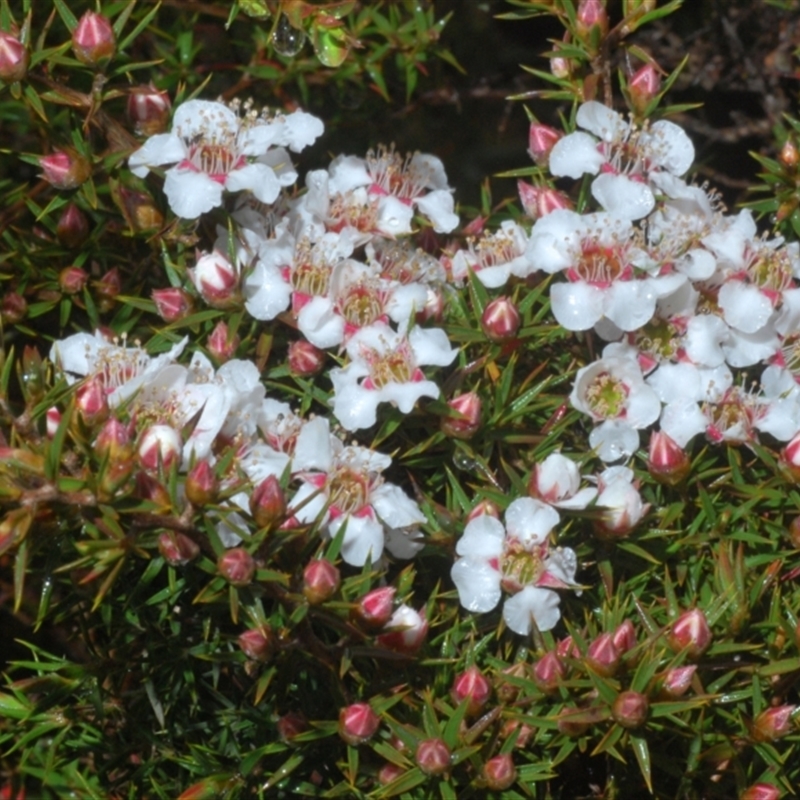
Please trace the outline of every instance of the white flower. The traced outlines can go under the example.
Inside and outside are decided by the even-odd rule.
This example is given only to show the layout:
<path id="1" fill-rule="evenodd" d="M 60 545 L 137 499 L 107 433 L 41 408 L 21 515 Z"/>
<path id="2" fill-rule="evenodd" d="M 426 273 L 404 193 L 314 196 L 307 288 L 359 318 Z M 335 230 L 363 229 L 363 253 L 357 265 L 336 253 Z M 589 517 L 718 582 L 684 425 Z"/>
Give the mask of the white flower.
<path id="1" fill-rule="evenodd" d="M 541 632 L 552 629 L 560 618 L 558 594 L 552 588 L 573 588 L 577 561 L 574 552 L 568 548 L 550 550 L 547 540 L 551 530 L 559 520 L 559 514 L 551 507 L 533 498 L 523 498 L 513 501 L 506 512 L 506 526 L 490 515 L 479 516 L 468 523 L 456 547 L 459 557 L 450 571 L 459 595 L 460 604 L 469 611 L 484 613 L 496 608 L 504 591 L 512 595 L 504 602 L 503 617 L 510 630 L 522 635 L 529 635 L 534 623 Z"/>
<path id="2" fill-rule="evenodd" d="M 458 250 L 452 260 L 452 273 L 455 280 L 462 281 L 471 269 L 480 281 L 488 288 L 498 288 L 504 285 L 512 274 L 522 279 L 534 273 L 537 268 L 527 252 L 528 239 L 523 229 L 516 223 L 510 220 L 505 220 L 498 231 L 484 233 L 476 242 L 470 242 L 468 248 Z"/>
<path id="3" fill-rule="evenodd" d="M 145 177 L 152 167 L 175 164 L 166 171 L 164 190 L 171 208 L 180 218 L 193 219 L 221 204 L 223 190 L 232 191 L 250 190 L 262 203 L 272 203 L 277 197 L 282 187 L 293 184 L 297 177 L 284 146 L 298 151 L 314 141 L 324 130 L 320 120 L 302 111 L 270 118 L 247 110 L 241 116 L 238 111 L 219 102 L 200 100 L 191 100 L 176 108 L 170 133 L 153 136 L 129 158 L 129 166 L 136 176 Z"/>
<path id="4" fill-rule="evenodd" d="M 643 503 L 634 479 L 634 471 L 622 466 L 616 466 L 605 469 L 598 477 L 599 492 L 596 507 L 606 509 L 598 525 L 606 532 L 615 536 L 624 536 L 631 532 L 649 509 L 649 505 Z"/>
<path id="5" fill-rule="evenodd" d="M 531 493 L 543 501 L 558 508 L 575 509 L 584 509 L 597 496 L 597 490 L 589 487 L 580 488 L 581 477 L 577 464 L 560 453 L 553 452 L 542 462 L 535 464 L 531 478 L 530 487 Z"/>

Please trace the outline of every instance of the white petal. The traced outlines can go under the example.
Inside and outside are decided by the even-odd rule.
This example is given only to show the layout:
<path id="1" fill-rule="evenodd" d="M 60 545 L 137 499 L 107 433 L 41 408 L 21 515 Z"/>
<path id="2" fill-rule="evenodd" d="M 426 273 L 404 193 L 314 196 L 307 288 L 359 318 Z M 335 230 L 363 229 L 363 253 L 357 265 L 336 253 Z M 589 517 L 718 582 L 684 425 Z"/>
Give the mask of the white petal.
<path id="1" fill-rule="evenodd" d="M 656 306 L 656 293 L 651 280 L 645 280 L 618 281 L 613 284 L 606 294 L 604 306 L 604 315 L 623 331 L 634 331 L 648 323 L 654 315 Z"/>
<path id="2" fill-rule="evenodd" d="M 279 314 L 288 308 L 293 290 L 290 284 L 285 281 L 279 269 L 272 265 L 267 265 L 259 260 L 251 274 L 246 277 L 244 282 L 245 306 L 247 310 L 254 318 L 264 321 L 272 320 Z"/>
<path id="3" fill-rule="evenodd" d="M 164 186 L 164 191 L 173 212 L 182 219 L 194 219 L 216 207 L 221 206 L 223 186 L 204 173 L 176 167 L 167 171 Z"/>
<path id="4" fill-rule="evenodd" d="M 331 438 L 329 421 L 323 417 L 316 417 L 304 423 L 296 440 L 293 461 L 293 471 L 301 471 L 318 470 L 326 472 L 330 469 L 333 463 L 333 455 L 331 445 Z"/>
<path id="5" fill-rule="evenodd" d="M 527 550 L 536 545 L 545 542 L 550 532 L 558 523 L 560 519 L 558 512 L 552 506 L 532 498 L 519 498 L 510 504 L 505 515 L 506 525 L 509 537 L 516 538 Z"/>
<path id="6" fill-rule="evenodd" d="M 501 522 L 491 515 L 481 515 L 470 521 L 466 526 L 463 534 L 456 545 L 456 551 L 458 555 L 468 557 L 473 560 L 487 560 L 499 558 L 503 551 L 503 545 L 506 534 L 505 529 Z"/>
<path id="7" fill-rule="evenodd" d="M 308 341 L 318 348 L 325 349 L 341 344 L 344 338 L 344 318 L 335 313 L 332 300 L 327 297 L 313 297 L 308 303 L 303 306 L 297 316 L 298 327 Z"/>
<path id="8" fill-rule="evenodd" d="M 773 307 L 769 299 L 753 285 L 749 285 L 737 280 L 730 280 L 719 289 L 718 302 L 724 313 L 725 321 L 731 326 L 746 334 L 754 334 L 764 327 L 772 314 Z"/>
<path id="9" fill-rule="evenodd" d="M 589 439 L 590 446 L 596 451 L 599 458 L 607 463 L 631 456 L 639 447 L 639 435 L 637 430 L 623 420 L 606 420 L 592 430 Z"/>
<path id="10" fill-rule="evenodd" d="M 624 135 L 629 127 L 620 114 L 607 106 L 596 101 L 588 101 L 580 106 L 576 115 L 577 124 L 605 141 L 610 142 Z"/>
<path id="11" fill-rule="evenodd" d="M 495 608 L 501 597 L 500 580 L 500 573 L 489 565 L 486 561 L 469 558 L 462 558 L 457 560 L 451 569 L 451 577 L 457 589 L 461 605 L 467 610 L 478 613 L 485 613 Z"/>
<path id="12" fill-rule="evenodd" d="M 435 328 L 423 328 L 416 326 L 408 333 L 408 339 L 419 365 L 426 365 L 447 366 L 451 364 L 458 354 L 458 350 L 450 347 L 450 342 L 444 330 Z"/>
<path id="13" fill-rule="evenodd" d="M 650 188 L 642 182 L 633 180 L 624 175 L 617 175 L 610 173 L 604 173 L 595 178 L 591 187 L 592 195 L 605 210 L 625 220 L 635 220 L 642 219 L 650 213 L 655 206 L 655 198 Z"/>
<path id="14" fill-rule="evenodd" d="M 342 544 L 341 555 L 344 561 L 350 565 L 360 567 L 364 565 L 368 558 L 374 564 L 382 556 L 384 545 L 384 536 L 383 525 L 370 515 L 360 516 L 350 515 L 346 517 L 341 517 L 329 524 L 329 533 L 332 539 L 341 525 L 346 521 L 347 526 Z"/>
<path id="15" fill-rule="evenodd" d="M 693 143 L 681 127 L 667 120 L 659 120 L 652 124 L 649 130 L 642 134 L 640 145 L 646 149 L 649 159 L 655 165 L 677 176 L 683 175 L 692 165 L 695 153 Z"/>
<path id="16" fill-rule="evenodd" d="M 551 174 L 557 177 L 569 177 L 578 180 L 584 173 L 597 174 L 606 160 L 604 156 L 598 149 L 597 141 L 588 134 L 579 131 L 568 135 L 556 142 L 550 153 L 549 160 L 549 167 Z"/>
<path id="17" fill-rule="evenodd" d="M 384 483 L 370 493 L 370 501 L 381 520 L 393 528 L 405 528 L 421 524 L 426 522 L 426 518 L 415 501 L 410 498 L 400 487 L 390 483 Z"/>
<path id="18" fill-rule="evenodd" d="M 234 192 L 242 190 L 250 190 L 260 202 L 269 204 L 275 201 L 280 192 L 281 185 L 271 167 L 261 163 L 252 163 L 228 173 L 225 183 L 225 188 L 229 191 Z"/>
<path id="19" fill-rule="evenodd" d="M 449 233 L 459 225 L 459 217 L 454 211 L 454 201 L 450 190 L 437 189 L 416 200 L 416 205 L 419 211 L 429 219 L 433 225 L 435 231 L 441 233 Z"/>
<path id="20" fill-rule="evenodd" d="M 144 178 L 152 167 L 180 162 L 186 157 L 187 150 L 182 140 L 172 132 L 167 134 L 158 134 L 149 138 L 142 147 L 132 153 L 128 160 L 129 167 L 136 177 Z"/>
<path id="21" fill-rule="evenodd" d="M 548 631 L 555 627 L 560 618 L 559 604 L 561 600 L 555 591 L 532 586 L 526 586 L 518 593 L 511 597 L 506 599 L 503 610 L 503 617 L 506 624 L 512 631 L 521 635 L 528 635 L 532 629 L 532 621 L 535 621 L 537 628 L 541 631 Z"/>
<path id="22" fill-rule="evenodd" d="M 683 449 L 693 437 L 706 429 L 708 422 L 697 403 L 690 400 L 680 400 L 666 406 L 662 412 L 660 423 L 660 428 L 676 442 Z"/>
<path id="23" fill-rule="evenodd" d="M 551 285 L 550 290 L 551 308 L 556 319 L 566 330 L 575 331 L 589 330 L 603 315 L 603 309 L 605 297 L 604 292 L 598 288 L 583 281 L 578 282 L 556 283 Z"/>

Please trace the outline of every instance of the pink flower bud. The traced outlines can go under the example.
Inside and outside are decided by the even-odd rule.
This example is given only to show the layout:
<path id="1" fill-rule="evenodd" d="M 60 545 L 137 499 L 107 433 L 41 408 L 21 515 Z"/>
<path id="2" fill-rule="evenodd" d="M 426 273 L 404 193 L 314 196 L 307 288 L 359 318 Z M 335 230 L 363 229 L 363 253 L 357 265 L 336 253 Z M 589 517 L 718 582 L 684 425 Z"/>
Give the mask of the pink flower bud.
<path id="1" fill-rule="evenodd" d="M 0 80 L 8 84 L 23 80 L 27 74 L 30 58 L 27 48 L 14 36 L 6 32 L 0 32 Z"/>
<path id="2" fill-rule="evenodd" d="M 351 746 L 357 746 L 366 742 L 376 733 L 380 725 L 380 719 L 368 703 L 359 702 L 350 705 L 340 710 L 338 732 L 342 739 Z"/>
<path id="3" fill-rule="evenodd" d="M 326 357 L 325 353 L 306 340 L 296 340 L 289 345 L 287 362 L 290 371 L 295 375 L 302 377 L 310 377 L 319 373 L 323 368 Z"/>
<path id="4" fill-rule="evenodd" d="M 785 167 L 793 168 L 797 166 L 800 161 L 800 154 L 796 145 L 791 139 L 787 139 L 780 151 L 779 156 L 779 160 Z"/>
<path id="5" fill-rule="evenodd" d="M 57 150 L 50 154 L 39 159 L 39 164 L 43 171 L 42 177 L 57 189 L 73 189 L 85 182 L 91 174 L 91 166 L 87 159 L 76 151 L 70 148 L 62 150 Z"/>
<path id="6" fill-rule="evenodd" d="M 556 653 L 561 658 L 566 658 L 579 659 L 582 654 L 570 635 L 556 643 Z"/>
<path id="7" fill-rule="evenodd" d="M 337 591 L 341 582 L 340 572 L 331 562 L 325 559 L 312 559 L 306 567 L 303 574 L 303 593 L 310 605 L 318 605 L 330 599 Z"/>
<path id="8" fill-rule="evenodd" d="M 565 667 L 558 655 L 555 651 L 550 651 L 543 656 L 534 666 L 533 673 L 534 681 L 539 689 L 546 694 L 550 694 L 557 690 L 566 672 Z"/>
<path id="9" fill-rule="evenodd" d="M 488 339 L 497 343 L 502 343 L 514 338 L 519 328 L 521 320 L 518 309 L 508 297 L 500 297 L 490 302 L 485 308 L 481 318 L 481 326 Z"/>
<path id="10" fill-rule="evenodd" d="M 772 742 L 790 733 L 793 727 L 792 716 L 797 710 L 799 706 L 787 705 L 782 705 L 769 708 L 758 715 L 753 722 L 751 733 L 754 739 L 759 742 Z"/>
<path id="11" fill-rule="evenodd" d="M 139 471 L 136 475 L 135 481 L 136 489 L 136 496 L 151 503 L 154 507 L 158 508 L 169 509 L 171 505 L 170 496 L 168 490 L 158 479 L 156 475 L 152 475 L 143 471 Z"/>
<path id="12" fill-rule="evenodd" d="M 649 712 L 649 702 L 646 696 L 634 691 L 623 691 L 617 696 L 612 705 L 611 711 L 613 719 L 624 728 L 633 729 L 641 727 L 646 720 Z"/>
<path id="13" fill-rule="evenodd" d="M 612 636 L 613 643 L 621 656 L 636 646 L 637 642 L 635 630 L 633 623 L 629 620 L 625 620 L 616 630 Z"/>
<path id="14" fill-rule="evenodd" d="M 494 682 L 498 701 L 502 703 L 512 703 L 517 697 L 521 688 L 520 684 L 508 679 L 512 678 L 519 679 L 527 684 L 530 679 L 530 670 L 527 664 L 523 662 L 517 662 L 503 669 Z"/>
<path id="15" fill-rule="evenodd" d="M 202 507 L 215 501 L 219 490 L 219 483 L 210 464 L 206 460 L 197 462 L 188 473 L 185 484 L 185 490 L 188 500 L 195 506 Z"/>
<path id="16" fill-rule="evenodd" d="M 259 528 L 274 528 L 284 521 L 287 512 L 285 495 L 277 478 L 273 475 L 270 475 L 255 487 L 250 497 L 250 507 L 251 513 Z"/>
<path id="17" fill-rule="evenodd" d="M 56 407 L 50 407 L 46 413 L 46 433 L 48 438 L 52 439 L 55 435 L 61 423 L 62 417 L 60 410 Z"/>
<path id="18" fill-rule="evenodd" d="M 582 736 L 589 728 L 591 724 L 587 717 L 586 713 L 583 709 L 567 707 L 563 709 L 558 715 L 556 720 L 558 731 L 563 734 L 572 738 L 576 738 Z"/>
<path id="19" fill-rule="evenodd" d="M 270 627 L 265 625 L 257 628 L 249 629 L 240 634 L 237 640 L 239 647 L 246 656 L 253 661 L 266 662 L 274 655 L 276 648 L 276 641 L 275 634 Z"/>
<path id="20" fill-rule="evenodd" d="M 642 114 L 646 111 L 647 107 L 655 98 L 660 90 L 661 82 L 661 78 L 655 67 L 651 64 L 646 64 L 631 76 L 628 84 L 630 92 L 632 104 L 635 111 Z"/>
<path id="21" fill-rule="evenodd" d="M 72 49 L 77 59 L 86 65 L 95 66 L 109 59 L 114 53 L 116 49 L 116 38 L 110 22 L 105 16 L 88 10 L 81 18 L 72 35 Z"/>
<path id="22" fill-rule="evenodd" d="M 255 562 L 251 555 L 244 549 L 239 546 L 225 551 L 218 559 L 218 569 L 222 576 L 234 586 L 245 586 L 252 582 L 255 572 Z"/>
<path id="23" fill-rule="evenodd" d="M 529 130 L 529 146 L 528 153 L 536 164 L 541 167 L 547 167 L 550 153 L 555 145 L 562 137 L 562 133 L 552 127 L 535 122 L 531 122 Z"/>
<path id="24" fill-rule="evenodd" d="M 685 695 L 691 685 L 694 674 L 697 668 L 695 664 L 687 666 L 675 667 L 666 672 L 661 689 L 661 694 L 665 699 L 672 700 L 677 699 Z"/>
<path id="25" fill-rule="evenodd" d="M 297 712 L 289 712 L 278 719 L 276 724 L 279 736 L 284 743 L 289 743 L 300 734 L 310 729 L 305 716 Z"/>
<path id="26" fill-rule="evenodd" d="M 394 599 L 396 589 L 390 585 L 372 590 L 362 597 L 353 610 L 353 617 L 364 626 L 371 629 L 381 628 L 387 624 L 392 616 Z"/>
<path id="27" fill-rule="evenodd" d="M 457 705 L 468 699 L 467 715 L 472 716 L 479 713 L 488 700 L 491 693 L 491 687 L 488 680 L 476 666 L 471 666 L 462 673 L 456 676 L 451 691 L 453 702 Z"/>
<path id="28" fill-rule="evenodd" d="M 88 280 L 88 274 L 81 268 L 74 266 L 63 268 L 59 274 L 59 287 L 65 294 L 72 295 L 82 292 Z"/>
<path id="29" fill-rule="evenodd" d="M 423 772 L 428 775 L 435 776 L 441 775 L 449 769 L 451 760 L 451 753 L 445 742 L 438 738 L 421 741 L 417 748 L 415 756 L 416 763 Z"/>
<path id="30" fill-rule="evenodd" d="M 107 419 L 110 411 L 104 384 L 100 377 L 90 377 L 78 386 L 75 394 L 76 404 L 75 408 L 84 424 L 90 428 L 103 422 Z"/>
<path id="31" fill-rule="evenodd" d="M 483 765 L 482 772 L 487 787 L 492 791 L 504 791 L 512 786 L 517 778 L 517 773 L 511 754 L 501 754 L 491 758 Z"/>
<path id="32" fill-rule="evenodd" d="M 695 660 L 701 657 L 711 644 L 712 634 L 704 613 L 699 609 L 695 608 L 686 611 L 678 617 L 667 633 L 667 640 L 671 648 L 676 652 L 686 651 L 688 658 Z"/>
<path id="33" fill-rule="evenodd" d="M 573 205 L 569 198 L 562 192 L 548 187 L 537 187 L 519 179 L 517 183 L 518 192 L 524 211 L 531 219 L 536 220 L 558 209 L 572 209 Z"/>
<path id="34" fill-rule="evenodd" d="M 587 652 L 586 661 L 598 674 L 605 677 L 609 677 L 615 674 L 620 662 L 620 653 L 614 643 L 612 634 L 604 633 L 599 636 L 590 644 Z"/>
<path id="35" fill-rule="evenodd" d="M 153 290 L 151 296 L 156 306 L 156 311 L 165 322 L 170 323 L 178 321 L 185 318 L 192 312 L 194 303 L 192 297 L 185 290 L 175 287 Z"/>
<path id="36" fill-rule="evenodd" d="M 598 29 L 602 38 L 608 32 L 609 24 L 609 20 L 603 0 L 581 0 L 576 13 L 577 29 L 577 33 L 584 41 L 589 42 L 594 34 L 594 29 Z"/>
<path id="37" fill-rule="evenodd" d="M 235 356 L 238 347 L 240 343 L 240 338 L 238 335 L 230 336 L 229 330 L 227 324 L 223 321 L 219 321 L 209 336 L 207 342 L 207 347 L 211 355 L 215 358 L 217 362 L 223 363 L 228 361 Z"/>
<path id="38" fill-rule="evenodd" d="M 238 294 L 239 275 L 234 266 L 218 251 L 201 255 L 193 269 L 188 270 L 191 279 L 202 296 L 212 307 L 225 309 L 234 305 L 239 301 Z"/>
<path id="39" fill-rule="evenodd" d="M 104 463 L 99 484 L 102 492 L 111 495 L 124 484 L 130 477 L 134 470 L 133 449 L 129 428 L 112 416 L 103 425 L 94 444 L 95 453 Z"/>
<path id="40" fill-rule="evenodd" d="M 391 618 L 385 627 L 386 632 L 376 637 L 377 643 L 384 647 L 399 652 L 412 655 L 418 651 L 424 642 L 428 632 L 428 623 L 421 613 L 404 604 L 396 609 Z"/>
<path id="41" fill-rule="evenodd" d="M 673 486 L 683 481 L 690 468 L 690 461 L 685 451 L 670 437 L 662 431 L 655 431 L 650 435 L 648 469 L 652 477 L 662 483 Z"/>
<path id="42" fill-rule="evenodd" d="M 169 119 L 171 108 L 171 103 L 168 92 L 156 89 L 152 84 L 133 88 L 128 96 L 127 113 L 137 134 L 150 137 L 165 130 Z"/>
<path id="43" fill-rule="evenodd" d="M 140 438 L 138 446 L 138 457 L 141 467 L 151 473 L 157 473 L 162 466 L 165 471 L 170 469 L 172 465 L 180 460 L 183 448 L 180 433 L 170 426 L 163 424 L 155 424 L 144 430 Z"/>
<path id="44" fill-rule="evenodd" d="M 57 223 L 56 233 L 59 241 L 63 246 L 70 248 L 76 248 L 85 242 L 89 234 L 89 223 L 84 213 L 73 203 L 69 203 L 64 209 Z"/>
<path id="45" fill-rule="evenodd" d="M 440 426 L 442 431 L 449 437 L 461 439 L 469 439 L 477 432 L 481 424 L 481 417 L 482 405 L 480 397 L 474 391 L 460 395 L 448 401 L 448 406 L 460 416 L 441 416 Z"/>
<path id="46" fill-rule="evenodd" d="M 114 267 L 106 272 L 100 279 L 93 284 L 96 292 L 98 309 L 105 313 L 111 310 L 114 306 L 115 300 L 120 293 L 122 287 L 120 274 L 118 268 Z"/>
<path id="47" fill-rule="evenodd" d="M 499 507 L 493 502 L 489 500 L 482 500 L 469 512 L 466 518 L 466 523 L 470 522 L 480 516 L 487 515 L 491 516 L 499 520 L 501 515 Z"/>
<path id="48" fill-rule="evenodd" d="M 422 325 L 427 322 L 441 322 L 444 313 L 445 301 L 442 291 L 436 288 L 428 287 L 427 296 L 424 306 L 416 313 L 416 322 Z"/>
<path id="49" fill-rule="evenodd" d="M 800 483 L 800 432 L 782 449 L 780 456 L 780 465 L 785 475 L 795 483 Z"/>
<path id="50" fill-rule="evenodd" d="M 158 548 L 160 553 L 167 563 L 173 566 L 181 566 L 191 561 L 199 555 L 200 549 L 196 542 L 195 542 L 185 534 L 180 532 L 171 531 L 161 533 L 158 540 Z"/>
<path id="51" fill-rule="evenodd" d="M 781 796 L 781 791 L 774 785 L 766 783 L 758 783 L 750 786 L 739 795 L 739 800 L 778 800 Z"/>
<path id="52" fill-rule="evenodd" d="M 12 291 L 4 295 L 0 304 L 0 317 L 4 323 L 12 325 L 18 324 L 27 317 L 28 309 L 28 303 L 22 295 L 16 292 Z"/>
<path id="53" fill-rule="evenodd" d="M 141 192 L 128 189 L 120 185 L 115 192 L 112 192 L 112 197 L 122 213 L 131 230 L 137 233 L 145 233 L 160 229 L 164 223 L 163 215 L 155 205 L 151 196 Z"/>
<path id="54" fill-rule="evenodd" d="M 380 769 L 378 772 L 377 777 L 379 783 L 384 786 L 395 780 L 405 773 L 404 769 L 398 765 L 387 761 Z"/>

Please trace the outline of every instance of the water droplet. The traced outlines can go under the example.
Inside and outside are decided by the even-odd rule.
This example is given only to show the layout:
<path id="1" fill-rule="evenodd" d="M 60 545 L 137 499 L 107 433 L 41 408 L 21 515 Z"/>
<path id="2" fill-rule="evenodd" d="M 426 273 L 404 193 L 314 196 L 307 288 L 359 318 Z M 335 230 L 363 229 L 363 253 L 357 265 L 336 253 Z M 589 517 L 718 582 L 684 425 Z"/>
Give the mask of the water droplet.
<path id="1" fill-rule="evenodd" d="M 477 466 L 477 462 L 462 451 L 458 450 L 453 455 L 453 462 L 458 469 L 466 471 L 473 471 Z"/>
<path id="2" fill-rule="evenodd" d="M 282 14 L 271 37 L 272 44 L 275 50 L 281 55 L 287 57 L 294 57 L 299 53 L 305 42 L 306 36 L 304 31 L 294 28 L 291 24 L 286 16 Z"/>

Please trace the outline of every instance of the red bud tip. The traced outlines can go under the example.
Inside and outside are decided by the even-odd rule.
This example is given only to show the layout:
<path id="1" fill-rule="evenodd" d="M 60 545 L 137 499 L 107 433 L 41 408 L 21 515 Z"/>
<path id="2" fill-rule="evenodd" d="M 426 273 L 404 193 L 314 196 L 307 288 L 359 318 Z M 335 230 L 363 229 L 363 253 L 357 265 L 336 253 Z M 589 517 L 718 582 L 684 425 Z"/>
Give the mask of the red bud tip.
<path id="1" fill-rule="evenodd" d="M 259 528 L 274 528 L 284 521 L 286 514 L 286 502 L 284 493 L 277 478 L 273 475 L 270 475 L 254 488 L 250 498 L 250 509 L 254 519 Z"/>
<path id="2" fill-rule="evenodd" d="M 461 439 L 469 439 L 477 432 L 481 424 L 482 403 L 480 398 L 475 392 L 469 392 L 461 395 L 449 401 L 448 405 L 458 416 L 442 416 L 440 424 L 441 430 L 449 437 Z"/>
<path id="3" fill-rule="evenodd" d="M 629 83 L 629 87 L 631 95 L 631 100 L 635 111 L 643 114 L 649 104 L 657 95 L 661 86 L 661 78 L 659 73 L 652 64 L 646 64 L 631 76 Z"/>
<path id="4" fill-rule="evenodd" d="M 88 274 L 81 268 L 74 266 L 63 268 L 59 274 L 59 286 L 62 292 L 69 295 L 73 295 L 82 292 L 88 281 Z"/>
<path id="5" fill-rule="evenodd" d="M 277 721 L 277 727 L 278 733 L 282 741 L 288 744 L 297 736 L 310 729 L 305 716 L 297 712 L 290 712 L 282 716 Z"/>
<path id="6" fill-rule="evenodd" d="M 255 573 L 255 563 L 252 557 L 247 551 L 242 548 L 237 547 L 228 550 L 219 557 L 218 562 L 218 568 L 220 573 L 230 583 L 235 586 L 245 586 L 251 583 Z"/>
<path id="7" fill-rule="evenodd" d="M 30 59 L 29 51 L 16 37 L 6 32 L 0 32 L 0 80 L 6 83 L 12 83 L 23 80 L 26 76 Z"/>
<path id="8" fill-rule="evenodd" d="M 698 609 L 690 609 L 682 614 L 673 624 L 667 634 L 667 639 L 670 646 L 675 652 L 681 652 L 685 650 L 689 659 L 696 660 L 702 656 L 711 644 L 712 635 L 704 613 Z"/>
<path id="9" fill-rule="evenodd" d="M 356 746 L 367 742 L 378 730 L 381 720 L 367 703 L 359 702 L 341 709 L 339 716 L 338 732 L 342 739 L 351 746 Z"/>
<path id="10" fill-rule="evenodd" d="M 266 662 L 273 656 L 276 649 L 276 642 L 274 632 L 267 626 L 260 626 L 262 627 L 247 630 L 240 634 L 237 640 L 239 646 L 243 653 L 251 660 L 262 662 Z"/>
<path id="11" fill-rule="evenodd" d="M 605 677 L 609 677 L 615 674 L 620 662 L 620 652 L 614 643 L 612 634 L 604 633 L 597 637 L 589 646 L 586 658 L 587 663 L 599 674 Z"/>
<path id="12" fill-rule="evenodd" d="M 787 705 L 782 705 L 769 708 L 757 716 L 753 723 L 752 730 L 753 738 L 759 742 L 772 742 L 790 733 L 793 727 L 792 716 L 797 710 L 799 706 Z"/>
<path id="13" fill-rule="evenodd" d="M 305 340 L 298 340 L 291 343 L 289 347 L 287 360 L 290 371 L 295 375 L 301 377 L 310 377 L 319 373 L 325 364 L 326 353 Z"/>
<path id="14" fill-rule="evenodd" d="M 691 685 L 694 674 L 697 668 L 695 664 L 687 666 L 676 667 L 669 670 L 664 677 L 662 689 L 662 694 L 668 699 L 677 699 L 685 695 Z"/>
<path id="15" fill-rule="evenodd" d="M 646 720 L 649 712 L 649 702 L 647 697 L 635 691 L 624 691 L 619 694 L 612 705 L 612 716 L 617 723 L 628 729 L 635 729 L 641 727 Z"/>
<path id="16" fill-rule="evenodd" d="M 151 296 L 156 306 L 156 311 L 165 322 L 170 323 L 178 321 L 185 318 L 192 312 L 194 303 L 191 295 L 182 289 L 174 287 L 153 290 Z"/>
<path id="17" fill-rule="evenodd" d="M 340 572 L 332 563 L 324 559 L 313 559 L 305 568 L 303 576 L 303 593 L 310 605 L 318 605 L 330 599 L 337 591 L 341 582 Z"/>
<path id="18" fill-rule="evenodd" d="M 471 666 L 455 678 L 451 691 L 453 702 L 457 705 L 468 699 L 467 715 L 473 716 L 480 712 L 490 697 L 491 689 L 489 682 L 480 670 L 475 666 Z"/>
<path id="19" fill-rule="evenodd" d="M 218 250 L 211 253 L 203 254 L 198 260 L 194 268 L 189 270 L 190 277 L 197 289 L 209 305 L 223 309 L 231 307 L 238 301 L 238 293 L 239 275 L 235 267 Z"/>
<path id="20" fill-rule="evenodd" d="M 235 356 L 237 350 L 240 343 L 240 338 L 238 335 L 230 336 L 229 330 L 227 324 L 223 321 L 219 321 L 208 338 L 207 343 L 207 348 L 209 352 L 216 361 L 222 363 L 226 362 Z"/>
<path id="21" fill-rule="evenodd" d="M 555 145 L 562 137 L 561 132 L 549 126 L 534 122 L 531 122 L 529 130 L 529 154 L 535 163 L 541 167 L 546 167 L 548 163 L 550 153 Z"/>
<path id="22" fill-rule="evenodd" d="M 162 132 L 166 129 L 171 109 L 171 103 L 168 93 L 157 89 L 152 84 L 133 88 L 128 96 L 127 109 L 128 117 L 134 125 L 135 133 L 149 137 Z"/>
<path id="23" fill-rule="evenodd" d="M 71 150 L 58 150 L 46 156 L 42 156 L 38 161 L 43 171 L 42 177 L 57 189 L 73 189 L 85 182 L 91 174 L 91 166 L 86 158 L 75 151 Z"/>
<path id="24" fill-rule="evenodd" d="M 84 213 L 73 203 L 68 203 L 58 220 L 56 230 L 57 238 L 62 245 L 69 248 L 77 248 L 85 242 L 89 234 L 89 222 Z M 71 269 L 78 269 L 76 266 Z"/>
<path id="25" fill-rule="evenodd" d="M 428 632 L 428 623 L 421 613 L 404 604 L 395 610 L 391 618 L 385 627 L 385 632 L 376 637 L 376 641 L 382 646 L 403 653 L 412 655 L 418 651 L 424 642 Z"/>
<path id="26" fill-rule="evenodd" d="M 451 754 L 449 748 L 441 739 L 435 738 L 434 739 L 424 740 L 420 742 L 417 748 L 415 756 L 416 763 L 423 772 L 428 775 L 435 776 L 441 775 L 449 769 L 451 760 Z"/>
<path id="27" fill-rule="evenodd" d="M 161 424 L 155 424 L 144 430 L 140 438 L 138 448 L 138 458 L 141 467 L 148 472 L 157 473 L 161 467 L 168 471 L 172 465 L 180 461 L 183 447 L 180 434 L 172 426 Z"/>
<path id="28" fill-rule="evenodd" d="M 557 689 L 563 678 L 566 672 L 565 667 L 558 655 L 554 650 L 545 654 L 535 665 L 533 671 L 534 681 L 539 689 L 543 692 L 548 694 L 553 692 Z"/>
<path id="29" fill-rule="evenodd" d="M 781 792 L 775 785 L 764 783 L 758 783 L 749 787 L 739 795 L 739 800 L 778 800 L 781 796 Z"/>
<path id="30" fill-rule="evenodd" d="M 482 774 L 488 788 L 493 791 L 504 791 L 512 786 L 515 782 L 517 778 L 517 773 L 511 754 L 501 754 L 491 758 L 483 765 Z"/>
<path id="31" fill-rule="evenodd" d="M 218 494 L 219 484 L 211 466 L 207 461 L 199 461 L 192 468 L 187 476 L 185 486 L 186 496 L 193 505 L 201 507 L 214 502 Z"/>
<path id="32" fill-rule="evenodd" d="M 685 451 L 670 437 L 662 431 L 656 431 L 651 434 L 649 446 L 648 469 L 652 477 L 662 483 L 673 486 L 681 482 L 686 476 L 690 468 L 690 461 Z"/>
<path id="33" fill-rule="evenodd" d="M 392 617 L 394 598 L 396 591 L 395 587 L 387 586 L 372 590 L 362 597 L 353 611 L 354 618 L 368 628 L 380 628 L 386 625 Z"/>
<path id="34" fill-rule="evenodd" d="M 613 643 L 621 656 L 636 646 L 637 642 L 635 630 L 633 623 L 629 620 L 625 620 L 616 630 L 612 636 Z"/>
<path id="35" fill-rule="evenodd" d="M 173 532 L 164 532 L 160 534 L 158 541 L 159 552 L 169 565 L 176 566 L 181 566 L 191 561 L 199 555 L 200 549 L 198 545 L 193 540 L 183 533 L 171 531 Z"/>
<path id="36" fill-rule="evenodd" d="M 77 59 L 86 65 L 95 66 L 109 59 L 114 54 L 116 47 L 116 38 L 110 22 L 105 16 L 88 10 L 81 18 L 72 35 L 72 48 Z"/>
<path id="37" fill-rule="evenodd" d="M 515 337 L 521 322 L 519 311 L 509 298 L 501 297 L 492 301 L 485 307 L 481 320 L 481 327 L 489 340 L 498 343 L 506 342 Z"/>

